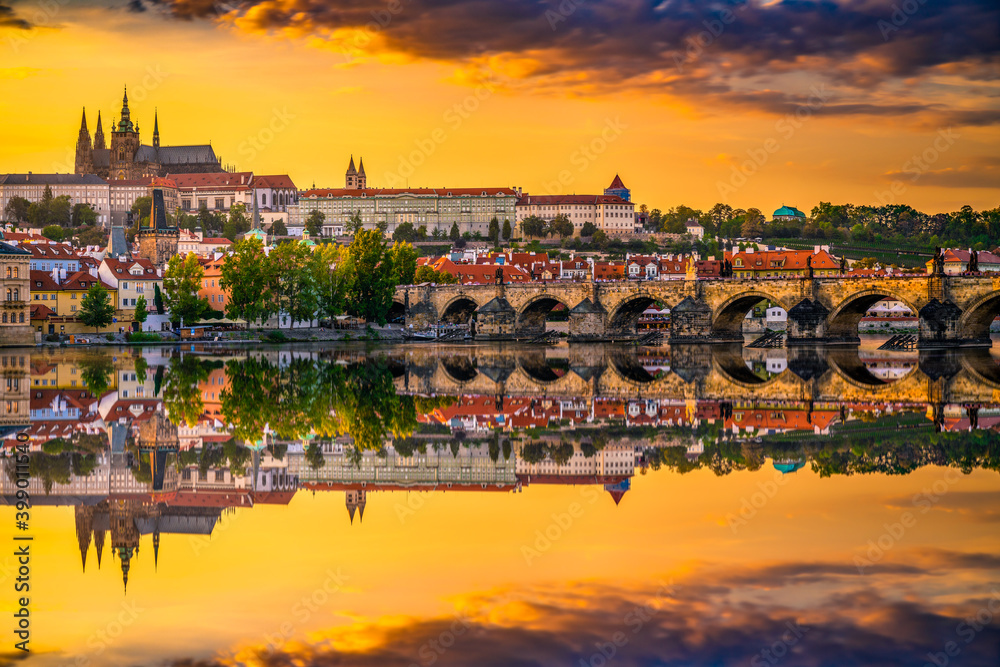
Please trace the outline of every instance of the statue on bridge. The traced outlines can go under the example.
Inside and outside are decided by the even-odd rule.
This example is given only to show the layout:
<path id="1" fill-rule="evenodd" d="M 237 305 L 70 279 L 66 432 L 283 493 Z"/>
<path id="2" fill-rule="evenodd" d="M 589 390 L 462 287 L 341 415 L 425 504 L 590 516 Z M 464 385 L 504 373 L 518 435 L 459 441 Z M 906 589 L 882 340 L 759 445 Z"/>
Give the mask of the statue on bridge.
<path id="1" fill-rule="evenodd" d="M 847 265 L 847 261 L 845 257 L 841 257 L 840 260 L 840 271 L 841 275 L 847 274 L 846 273 Z"/>
<path id="2" fill-rule="evenodd" d="M 812 264 L 812 256 L 811 254 L 807 256 L 806 261 L 807 275 L 811 280 L 814 276 L 814 270 Z"/>
<path id="3" fill-rule="evenodd" d="M 498 266 L 495 272 L 495 284 L 498 286 L 503 286 L 504 284 L 503 274 L 503 270 L 502 266 Z"/>
<path id="4" fill-rule="evenodd" d="M 967 270 L 971 273 L 975 273 L 979 272 L 978 259 L 978 251 L 971 250 L 970 253 L 970 257 Z"/>
<path id="5" fill-rule="evenodd" d="M 944 271 L 944 258 L 942 250 L 940 247 L 936 247 L 932 262 L 933 260 L 933 271 L 934 275 L 943 275 Z"/>

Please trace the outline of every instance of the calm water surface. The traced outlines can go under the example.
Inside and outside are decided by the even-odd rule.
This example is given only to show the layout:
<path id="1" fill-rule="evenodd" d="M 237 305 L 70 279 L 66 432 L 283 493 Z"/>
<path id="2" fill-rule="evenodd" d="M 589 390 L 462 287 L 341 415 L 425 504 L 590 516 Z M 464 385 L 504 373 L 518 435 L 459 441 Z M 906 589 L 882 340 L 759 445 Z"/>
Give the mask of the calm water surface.
<path id="1" fill-rule="evenodd" d="M 137 349 L 0 351 L 4 451 L 22 442 L 30 449 L 30 528 L 16 531 L 14 460 L 3 458 L 0 569 L 4 618 L 16 609 L 13 533 L 31 536 L 31 649 L 23 665 L 815 665 L 998 665 L 1000 658 L 1000 367 L 991 351 L 883 352 L 868 342 L 860 348 L 751 350 L 737 347 L 685 347 L 456 345 L 451 346 Z M 8 620 L 0 655 L 16 658 Z"/>

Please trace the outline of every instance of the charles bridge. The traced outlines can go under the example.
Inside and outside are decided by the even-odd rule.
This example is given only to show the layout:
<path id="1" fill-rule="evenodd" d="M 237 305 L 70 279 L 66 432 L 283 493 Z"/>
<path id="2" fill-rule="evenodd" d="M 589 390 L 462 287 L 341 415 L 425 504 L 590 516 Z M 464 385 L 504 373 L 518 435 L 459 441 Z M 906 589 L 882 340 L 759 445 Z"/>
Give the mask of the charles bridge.
<path id="1" fill-rule="evenodd" d="M 499 285 L 425 285 L 397 287 L 394 308 L 405 315 L 406 324 L 418 329 L 437 323 L 466 323 L 475 318 L 476 340 L 529 340 L 544 333 L 547 314 L 560 303 L 569 310 L 568 332 L 570 341 L 608 341 L 637 339 L 639 317 L 650 305 L 657 304 L 671 308 L 670 343 L 742 341 L 742 323 L 749 309 L 767 299 L 788 311 L 788 345 L 820 342 L 857 343 L 859 322 L 870 307 L 881 299 L 896 299 L 910 308 L 919 318 L 919 347 L 989 346 L 989 326 L 1000 310 L 1000 276 L 974 275 L 953 276 L 937 274 L 893 277 L 805 277 L 738 279 L 731 278 L 660 281 L 557 281 Z"/>
<path id="2" fill-rule="evenodd" d="M 692 401 L 698 400 L 764 403 L 924 405 L 937 411 L 945 404 L 1000 406 L 1000 367 L 985 348 L 960 348 L 909 353 L 899 359 L 914 362 L 908 374 L 890 382 L 873 375 L 853 347 L 797 346 L 787 350 L 787 369 L 765 378 L 754 374 L 744 361 L 742 344 L 688 344 L 666 348 L 646 348 L 646 352 L 667 357 L 668 371 L 650 373 L 634 345 L 583 344 L 554 348 L 507 343 L 489 346 L 441 345 L 410 346 L 388 353 L 396 372 L 396 391 L 407 394 L 547 397 L 561 399 L 619 398 L 624 399 L 665 398 Z"/>

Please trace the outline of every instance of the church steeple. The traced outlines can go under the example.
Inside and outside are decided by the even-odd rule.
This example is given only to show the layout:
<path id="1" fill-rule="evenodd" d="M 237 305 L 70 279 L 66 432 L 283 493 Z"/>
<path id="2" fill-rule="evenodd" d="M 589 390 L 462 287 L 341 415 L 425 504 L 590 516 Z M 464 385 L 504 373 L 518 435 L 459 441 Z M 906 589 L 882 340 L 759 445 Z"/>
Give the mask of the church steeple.
<path id="1" fill-rule="evenodd" d="M 102 127 L 102 123 L 100 111 L 99 110 L 98 114 L 94 137 L 94 144 L 93 146 L 94 150 L 103 150 L 106 148 L 104 135 Z"/>
<path id="2" fill-rule="evenodd" d="M 84 507 L 78 505 L 75 509 L 75 520 L 77 537 L 81 555 L 82 569 L 85 573 L 87 555 L 89 548 L 93 531 L 93 507 L 88 506 Z"/>
<path id="3" fill-rule="evenodd" d="M 92 145 L 86 119 L 85 107 L 82 114 L 81 126 L 78 135 L 75 158 L 75 173 L 79 175 L 91 174 L 94 172 L 93 163 Z"/>
<path id="4" fill-rule="evenodd" d="M 99 531 L 95 531 L 94 536 L 94 543 L 97 559 L 98 568 L 100 569 L 104 543 L 105 539 L 105 533 L 104 529 Z"/>
<path id="5" fill-rule="evenodd" d="M 154 109 L 154 129 L 153 133 L 152 144 L 154 149 L 158 149 L 160 146 L 160 141 L 158 125 L 158 111 Z"/>
<path id="6" fill-rule="evenodd" d="M 358 189 L 366 189 L 366 176 L 364 167 L 363 162 L 363 158 L 361 158 L 359 163 L 360 167 L 358 173 Z"/>
<path id="7" fill-rule="evenodd" d="M 349 166 L 346 173 L 345 184 L 346 189 L 358 189 L 358 174 L 352 155 L 350 159 Z"/>
<path id="8" fill-rule="evenodd" d="M 120 120 L 118 126 L 118 132 L 134 132 L 134 127 L 130 118 L 130 112 L 128 104 L 127 92 L 127 88 L 126 86 L 123 98 L 123 105 Z"/>

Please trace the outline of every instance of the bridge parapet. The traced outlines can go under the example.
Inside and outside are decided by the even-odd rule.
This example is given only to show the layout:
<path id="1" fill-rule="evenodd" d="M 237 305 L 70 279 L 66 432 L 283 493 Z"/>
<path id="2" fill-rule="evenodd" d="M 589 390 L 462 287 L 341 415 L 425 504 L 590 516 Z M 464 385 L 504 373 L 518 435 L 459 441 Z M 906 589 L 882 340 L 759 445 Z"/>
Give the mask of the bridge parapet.
<path id="1" fill-rule="evenodd" d="M 748 310 L 765 299 L 788 310 L 788 340 L 793 343 L 858 341 L 858 323 L 879 299 L 897 300 L 909 307 L 919 319 L 920 346 L 989 345 L 989 326 L 1000 311 L 1000 276 L 917 276 L 866 278 L 837 277 L 592 282 L 555 281 L 505 285 L 427 285 L 398 287 L 395 298 L 405 309 L 407 323 L 418 329 L 440 321 L 467 322 L 476 317 L 478 339 L 531 339 L 544 332 L 546 315 L 560 303 L 569 310 L 569 336 L 571 340 L 630 340 L 638 337 L 637 324 L 644 310 L 656 303 L 671 308 L 673 317 L 670 335 L 672 341 L 742 341 L 742 324 Z"/>

